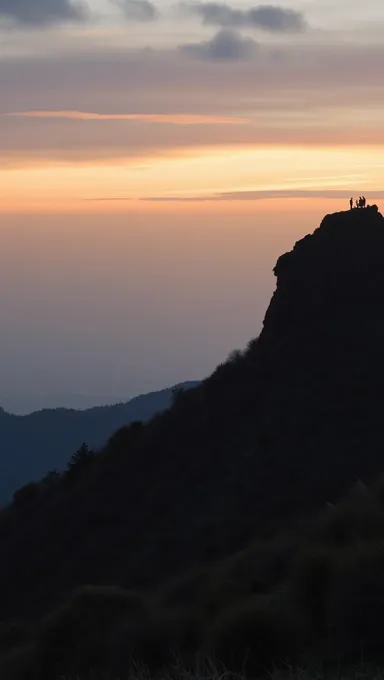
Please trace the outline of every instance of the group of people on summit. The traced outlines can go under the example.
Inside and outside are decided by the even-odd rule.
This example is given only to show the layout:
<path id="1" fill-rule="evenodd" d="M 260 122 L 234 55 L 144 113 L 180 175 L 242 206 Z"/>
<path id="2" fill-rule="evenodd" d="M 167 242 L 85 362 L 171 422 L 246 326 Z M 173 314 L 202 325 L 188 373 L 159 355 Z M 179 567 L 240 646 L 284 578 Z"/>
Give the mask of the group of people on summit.
<path id="1" fill-rule="evenodd" d="M 367 202 L 365 197 L 363 196 L 358 199 L 354 200 L 353 198 L 350 198 L 350 208 L 351 210 L 355 208 L 364 208 L 367 206 Z"/>

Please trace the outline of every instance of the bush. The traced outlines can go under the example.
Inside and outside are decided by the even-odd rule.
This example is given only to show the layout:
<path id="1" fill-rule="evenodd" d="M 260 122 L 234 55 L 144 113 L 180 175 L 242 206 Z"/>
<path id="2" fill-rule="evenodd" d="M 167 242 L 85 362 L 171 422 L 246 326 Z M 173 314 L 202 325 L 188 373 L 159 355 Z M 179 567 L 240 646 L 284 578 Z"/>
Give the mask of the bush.
<path id="1" fill-rule="evenodd" d="M 108 668 L 111 663 L 111 650 L 114 645 L 115 634 L 124 620 L 140 618 L 145 610 L 145 605 L 140 596 L 116 587 L 85 586 L 76 590 L 70 600 L 51 616 L 44 621 L 39 632 L 32 666 L 41 680 L 50 679 L 61 674 L 78 672 L 85 673 L 97 669 Z"/>
<path id="2" fill-rule="evenodd" d="M 241 671 L 245 669 L 252 673 L 260 673 L 269 670 L 282 663 L 296 663 L 298 649 L 303 636 L 302 624 L 283 603 L 283 600 L 277 597 L 274 599 L 269 596 L 253 597 L 242 602 L 222 613 L 218 618 L 212 629 L 211 639 L 208 643 L 208 651 L 226 665 L 233 671 Z"/>
<path id="3" fill-rule="evenodd" d="M 304 614 L 309 628 L 313 630 L 316 636 L 323 636 L 327 634 L 328 618 L 327 604 L 336 568 L 337 556 L 337 550 L 332 550 L 331 546 L 314 543 L 309 543 L 302 548 L 294 560 L 290 577 L 290 585 L 292 596 L 292 605 Z"/>
<path id="4" fill-rule="evenodd" d="M 177 656 L 181 657 L 184 661 L 193 659 L 202 644 L 202 635 L 201 622 L 193 611 L 164 610 L 153 608 L 148 610 L 146 616 L 137 620 L 127 620 L 126 624 L 121 628 L 115 646 L 115 661 L 118 660 L 113 669 L 117 673 L 132 666 L 132 663 L 146 666 L 154 674 L 171 666 Z"/>
<path id="5" fill-rule="evenodd" d="M 171 664 L 179 649 L 184 658 L 192 658 L 201 644 L 201 636 L 198 620 L 186 612 L 170 611 L 149 605 L 138 595 L 119 588 L 88 586 L 77 589 L 69 601 L 44 622 L 39 633 L 35 650 L 31 658 L 31 679 L 48 680 L 62 675 L 75 676 L 96 672 L 101 673 L 111 673 L 117 676 L 125 674 L 137 664 L 144 665 L 153 672 Z"/>
<path id="6" fill-rule="evenodd" d="M 352 658 L 358 658 L 362 655 L 366 658 L 380 662 L 384 661 L 383 631 L 384 609 L 384 540 L 371 543 L 358 544 L 345 553 L 344 558 L 340 557 L 337 575 L 334 582 L 329 604 L 331 625 L 329 630 L 335 653 Z"/>

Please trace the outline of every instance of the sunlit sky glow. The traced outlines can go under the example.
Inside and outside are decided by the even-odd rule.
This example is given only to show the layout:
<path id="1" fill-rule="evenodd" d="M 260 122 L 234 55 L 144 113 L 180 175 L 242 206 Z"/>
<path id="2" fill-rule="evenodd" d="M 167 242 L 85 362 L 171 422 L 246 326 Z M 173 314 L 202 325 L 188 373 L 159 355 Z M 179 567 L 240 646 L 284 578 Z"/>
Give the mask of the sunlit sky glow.
<path id="1" fill-rule="evenodd" d="M 274 280 L 269 275 L 274 259 L 297 238 L 316 226 L 323 212 L 344 207 L 350 195 L 362 195 L 380 202 L 384 189 L 384 44 L 384 6 L 381 0 L 358 1 L 284 0 L 260 4 L 235 0 L 227 3 L 137 0 L 89 0 L 80 4 L 69 0 L 0 1 L 0 249 L 7 264 L 3 270 L 4 309 L 9 328 L 8 338 L 0 340 L 0 368 L 7 366 L 6 390 L 33 392 L 31 381 L 44 374 L 41 390 L 130 394 L 178 379 L 200 377 L 215 366 L 237 337 L 239 345 L 258 333 Z M 46 329 L 54 350 L 44 373 L 38 341 L 30 342 L 35 321 L 23 329 L 25 340 L 15 339 L 21 328 L 15 321 L 15 309 L 26 302 L 13 274 L 26 267 L 33 244 L 40 243 L 41 257 L 38 267 L 46 271 L 47 309 L 57 321 L 59 292 L 53 284 L 60 258 L 50 232 L 66 230 L 67 247 L 75 249 L 84 263 L 84 278 L 76 278 L 80 293 L 87 277 L 95 290 L 99 288 L 91 262 L 101 263 L 94 239 L 103 225 L 118 236 L 114 253 L 118 260 L 123 228 L 135 230 L 134 244 L 141 242 L 133 223 L 153 234 L 160 230 L 173 267 L 178 258 L 185 258 L 191 230 L 217 229 L 230 219 L 233 247 L 236 231 L 255 225 L 254 266 L 266 275 L 251 285 L 258 286 L 256 319 L 247 307 L 233 334 L 229 313 L 208 331 L 204 327 L 212 312 L 202 312 L 200 323 L 183 302 L 178 317 L 186 327 L 192 314 L 201 336 L 183 340 L 186 355 L 167 335 L 162 341 L 172 345 L 174 367 L 159 373 L 152 349 L 145 352 L 144 326 L 136 343 L 127 339 L 127 331 L 100 306 L 98 332 L 104 339 L 78 385 L 72 382 L 80 374 L 76 360 L 51 382 L 49 378 L 64 352 L 62 342 Z M 154 272 L 163 272 L 148 239 L 134 283 L 144 316 L 150 312 L 143 289 Z M 126 370 L 108 369 L 104 363 L 118 335 L 132 357 Z M 86 353 L 85 336 L 72 330 L 66 343 Z M 195 265 L 196 281 L 191 286 L 201 300 L 207 293 Z M 227 284 L 219 260 L 210 264 L 225 289 Z M 37 330 L 46 312 L 40 306 L 34 311 Z M 261 241 L 264 228 L 270 230 L 267 241 L 275 244 L 271 251 Z M 23 369 L 25 380 L 18 374 L 21 358 L 32 352 Z M 115 351 L 117 366 L 123 363 L 123 344 Z M 131 310 L 130 322 L 140 327 L 140 314 Z M 167 283 L 157 281 L 157 292 L 166 295 Z M 281 227 L 282 215 L 290 216 L 284 236 Z M 161 335 L 161 316 L 150 330 Z M 179 251 L 174 246 L 174 228 L 183 229 L 176 239 Z M 31 273 L 31 290 L 40 289 Z M 228 342 L 222 342 L 225 317 Z M 196 356 L 189 367 L 187 358 L 196 349 Z M 129 275 L 121 280 L 122 289 L 129 285 Z M 108 262 L 111 277 L 114 266 L 112 254 Z M 244 293 L 239 284 L 236 289 L 239 301 Z M 70 301 L 65 318 L 70 325 Z M 142 361 L 145 368 L 132 370 Z"/>

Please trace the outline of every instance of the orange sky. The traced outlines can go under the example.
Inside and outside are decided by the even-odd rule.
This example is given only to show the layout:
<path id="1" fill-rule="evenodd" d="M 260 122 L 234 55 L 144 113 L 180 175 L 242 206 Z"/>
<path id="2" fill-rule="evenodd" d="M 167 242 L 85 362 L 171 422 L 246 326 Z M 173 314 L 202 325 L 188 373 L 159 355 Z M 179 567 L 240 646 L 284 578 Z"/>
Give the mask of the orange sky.
<path id="1" fill-rule="evenodd" d="M 3 392 L 58 394 L 76 392 L 129 397 L 139 392 L 206 375 L 236 347 L 242 347 L 260 332 L 263 317 L 275 284 L 272 270 L 278 256 L 318 225 L 325 213 L 347 209 L 350 196 L 366 195 L 370 203 L 384 201 L 384 130 L 383 47 L 384 11 L 382 0 L 338 0 L 336 4 L 319 0 L 279 0 L 260 14 L 245 0 L 230 0 L 212 13 L 212 3 L 175 3 L 170 0 L 139 0 L 117 3 L 113 0 L 84 0 L 85 14 L 73 0 L 22 0 L 0 3 L 0 300 L 3 331 L 0 338 L 0 368 Z"/>
<path id="2" fill-rule="evenodd" d="M 0 198 L 2 212 L 36 210 L 95 211 L 97 201 L 97 210 L 114 212 L 128 209 L 131 201 L 136 209 L 148 209 L 148 203 L 138 199 L 159 198 L 208 198 L 218 193 L 253 191 L 329 191 L 342 189 L 352 193 L 380 191 L 384 184 L 384 167 L 382 149 L 362 146 L 355 148 L 290 147 L 274 147 L 195 149 L 189 154 L 180 153 L 175 157 L 168 155 L 135 161 L 131 159 L 114 161 L 74 163 L 36 162 L 0 170 Z M 191 202 L 185 202 L 184 209 L 190 210 Z"/>

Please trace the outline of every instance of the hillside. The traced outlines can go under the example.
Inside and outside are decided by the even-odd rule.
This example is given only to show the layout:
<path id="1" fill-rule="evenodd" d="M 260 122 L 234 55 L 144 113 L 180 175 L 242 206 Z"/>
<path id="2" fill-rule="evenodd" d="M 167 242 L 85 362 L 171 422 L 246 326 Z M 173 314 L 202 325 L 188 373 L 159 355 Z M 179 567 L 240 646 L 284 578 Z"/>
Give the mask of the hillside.
<path id="1" fill-rule="evenodd" d="M 172 403 L 173 387 L 139 396 L 125 403 L 120 403 L 110 406 L 101 406 L 80 411 L 61 408 L 40 410 L 24 416 L 13 415 L 0 408 L 0 506 L 9 501 L 14 491 L 25 483 L 42 478 L 50 470 L 64 470 L 71 456 L 84 441 L 91 447 L 101 447 L 113 432 L 123 426 L 137 420 L 144 421 L 148 420 L 157 413 L 166 410 Z M 187 382 L 175 387 L 190 388 L 196 386 L 198 382 Z"/>
<path id="2" fill-rule="evenodd" d="M 159 663 L 166 645 L 196 650 L 202 640 L 224 656 L 257 649 L 259 670 L 282 656 L 291 660 L 312 645 L 332 656 L 360 653 L 369 624 L 371 650 L 381 650 L 373 629 L 384 612 L 384 583 L 379 577 L 384 536 L 383 485 L 375 480 L 384 472 L 383 438 L 384 330 L 384 218 L 375 207 L 326 216 L 320 227 L 279 259 L 274 270 L 278 283 L 265 317 L 262 333 L 243 353 L 236 353 L 196 388 L 178 395 L 172 408 L 145 425 L 128 427 L 116 433 L 99 453 L 49 485 L 43 485 L 1 514 L 0 593 L 4 625 L 13 620 L 34 621 L 66 602 L 74 588 L 87 584 L 98 588 L 80 592 L 43 626 L 42 640 L 35 642 L 46 665 L 37 677 L 52 677 L 52 667 L 68 670 L 73 660 L 87 668 L 111 662 L 111 656 L 91 660 L 86 641 L 95 611 L 107 617 L 112 643 L 98 629 L 92 638 L 92 649 L 115 649 L 113 658 L 128 661 L 131 646 L 139 657 Z M 133 588 L 160 606 L 170 607 L 163 619 L 147 611 Z M 330 511 L 359 482 L 355 496 Z"/>

